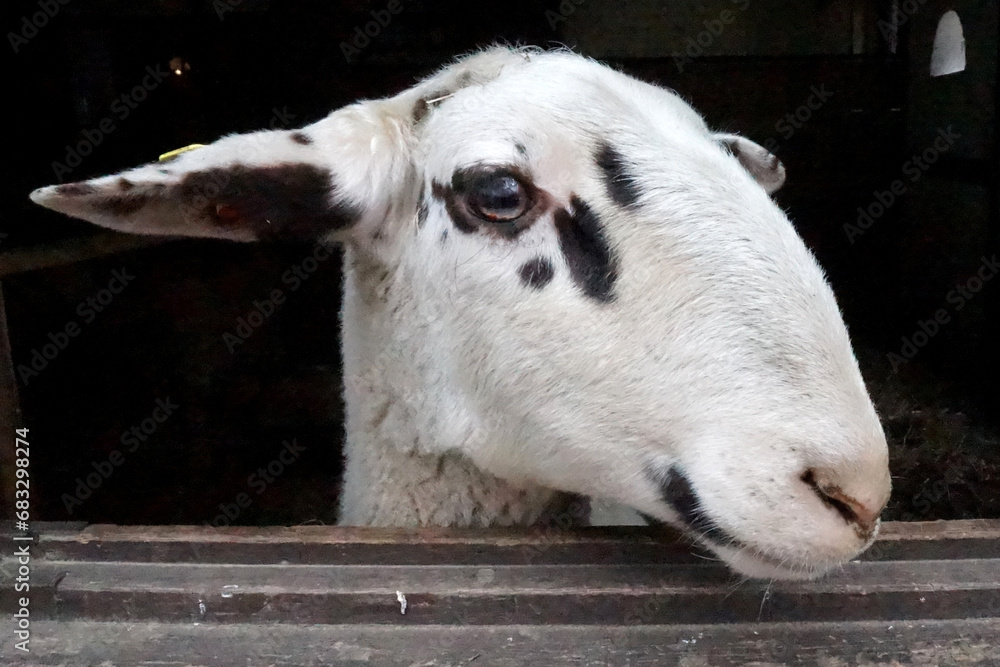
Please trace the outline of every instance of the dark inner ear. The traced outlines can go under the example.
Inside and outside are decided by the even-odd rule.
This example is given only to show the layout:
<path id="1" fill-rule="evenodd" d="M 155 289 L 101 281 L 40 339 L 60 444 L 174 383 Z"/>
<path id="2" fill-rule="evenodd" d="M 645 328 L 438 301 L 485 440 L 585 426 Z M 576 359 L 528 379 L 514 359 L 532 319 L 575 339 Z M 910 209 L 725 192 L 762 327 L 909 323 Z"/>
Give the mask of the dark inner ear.
<path id="1" fill-rule="evenodd" d="M 722 146 L 740 162 L 756 181 L 770 193 L 776 191 L 784 182 L 785 175 L 783 166 L 778 158 L 762 147 L 750 144 L 745 152 L 737 139 L 723 141 Z"/>
<path id="2" fill-rule="evenodd" d="M 349 227 L 361 217 L 361 212 L 354 207 L 338 202 L 332 175 L 329 171 L 312 165 L 295 163 L 261 167 L 238 165 L 191 173 L 180 182 L 179 191 L 186 215 L 192 214 L 216 227 L 250 229 L 256 238 L 305 239 L 318 239 L 333 231 Z"/>

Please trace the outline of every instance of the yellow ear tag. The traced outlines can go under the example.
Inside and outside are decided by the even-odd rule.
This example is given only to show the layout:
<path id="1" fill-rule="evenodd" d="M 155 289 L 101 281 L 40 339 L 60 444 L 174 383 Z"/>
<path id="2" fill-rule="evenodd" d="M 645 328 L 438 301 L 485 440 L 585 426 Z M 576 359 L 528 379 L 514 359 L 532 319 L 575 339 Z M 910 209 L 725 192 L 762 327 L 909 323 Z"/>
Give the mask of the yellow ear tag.
<path id="1" fill-rule="evenodd" d="M 183 153 L 195 150 L 204 146 L 203 144 L 192 144 L 187 146 L 167 152 L 159 156 L 159 162 L 163 162 L 168 161 L 178 156 Z"/>

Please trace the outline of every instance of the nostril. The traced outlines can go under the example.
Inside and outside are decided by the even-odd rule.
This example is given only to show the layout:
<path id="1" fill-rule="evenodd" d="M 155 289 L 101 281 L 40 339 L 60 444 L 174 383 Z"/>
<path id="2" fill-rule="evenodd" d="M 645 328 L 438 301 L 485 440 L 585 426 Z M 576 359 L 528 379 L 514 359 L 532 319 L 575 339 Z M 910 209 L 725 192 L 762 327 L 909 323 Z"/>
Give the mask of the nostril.
<path id="1" fill-rule="evenodd" d="M 848 503 L 820 487 L 815 478 L 815 472 L 810 469 L 803 474 L 801 479 L 805 483 L 817 494 L 824 503 L 838 511 L 844 519 L 850 523 L 854 523 L 858 521 L 858 517 L 856 513 Z"/>
<path id="2" fill-rule="evenodd" d="M 823 502 L 834 509 L 849 523 L 861 529 L 860 535 L 864 537 L 871 534 L 877 524 L 878 514 L 870 510 L 858 501 L 844 493 L 840 488 L 834 485 L 822 484 L 818 481 L 814 470 L 809 469 L 802 475 L 801 480 L 814 491 Z"/>

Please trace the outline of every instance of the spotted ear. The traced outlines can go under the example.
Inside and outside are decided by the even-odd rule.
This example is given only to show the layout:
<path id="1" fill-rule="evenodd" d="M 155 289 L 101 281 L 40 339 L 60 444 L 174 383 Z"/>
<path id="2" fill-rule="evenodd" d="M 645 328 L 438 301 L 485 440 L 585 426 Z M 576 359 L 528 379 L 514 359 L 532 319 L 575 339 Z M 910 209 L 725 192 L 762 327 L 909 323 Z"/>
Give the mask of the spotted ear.
<path id="1" fill-rule="evenodd" d="M 765 190 L 769 194 L 776 192 L 784 184 L 786 175 L 784 166 L 775 156 L 762 146 L 741 136 L 728 134 L 719 134 L 715 137 L 733 154 L 750 174 Z"/>
<path id="2" fill-rule="evenodd" d="M 137 234 L 208 237 L 250 241 L 266 238 L 344 239 L 358 226 L 380 223 L 404 179 L 409 157 L 402 154 L 409 143 L 392 134 L 405 131 L 405 126 L 386 117 L 396 112 L 390 99 L 351 105 L 308 127 L 293 131 L 266 131 L 225 137 L 209 145 L 186 151 L 174 157 L 117 174 L 80 182 L 46 187 L 32 192 L 31 199 L 42 206 L 109 228 Z"/>

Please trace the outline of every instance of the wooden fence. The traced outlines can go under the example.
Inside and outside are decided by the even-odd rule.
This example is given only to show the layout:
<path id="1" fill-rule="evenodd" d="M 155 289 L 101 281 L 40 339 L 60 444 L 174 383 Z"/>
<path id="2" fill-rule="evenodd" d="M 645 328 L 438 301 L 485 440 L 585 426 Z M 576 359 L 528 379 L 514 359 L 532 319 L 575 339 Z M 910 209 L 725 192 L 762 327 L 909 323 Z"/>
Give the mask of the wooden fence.
<path id="1" fill-rule="evenodd" d="M 582 529 L 575 532 L 392 530 L 315 526 L 288 528 L 134 527 L 36 524 L 31 579 L 31 654 L 22 658 L 35 665 L 790 665 L 1000 665 L 1000 521 L 973 521 L 886 524 L 876 545 L 858 560 L 819 580 L 799 583 L 743 581 L 675 535 L 651 528 Z M 13 548 L 4 551 L 3 614 L 15 612 Z M 18 664 L 12 638 L 3 638 L 1 658 Z"/>

